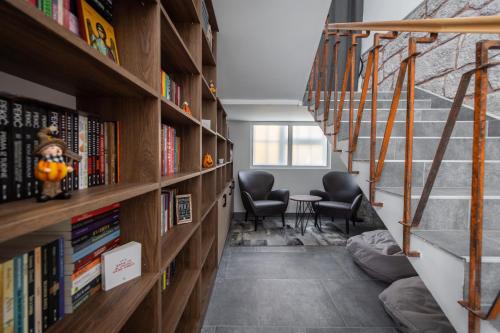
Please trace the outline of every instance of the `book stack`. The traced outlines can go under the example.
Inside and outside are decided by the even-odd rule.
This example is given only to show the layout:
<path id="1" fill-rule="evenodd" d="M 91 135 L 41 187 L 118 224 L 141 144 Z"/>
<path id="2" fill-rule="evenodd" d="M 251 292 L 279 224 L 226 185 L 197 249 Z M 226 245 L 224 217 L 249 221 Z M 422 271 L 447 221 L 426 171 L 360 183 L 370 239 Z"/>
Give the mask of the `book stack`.
<path id="1" fill-rule="evenodd" d="M 175 224 L 175 197 L 177 193 L 177 189 L 162 189 L 161 200 L 161 235 L 166 236 L 168 232 Z"/>
<path id="2" fill-rule="evenodd" d="M 28 0 L 28 2 L 43 12 L 46 16 L 50 17 L 63 26 L 74 33 L 79 35 L 79 26 L 77 12 L 77 0 Z"/>
<path id="3" fill-rule="evenodd" d="M 45 331 L 64 316 L 64 255 L 64 247 L 62 238 L 26 236 L 1 244 L 0 253 L 0 295 L 4 295 L 0 299 L 0 315 L 0 332 L 40 332 Z"/>
<path id="4" fill-rule="evenodd" d="M 118 122 L 104 122 L 94 117 L 81 114 L 72 110 L 65 109 L 31 100 L 0 96 L 0 152 L 0 203 L 37 196 L 40 192 L 41 183 L 34 176 L 34 172 L 40 158 L 34 152 L 39 143 L 37 134 L 40 129 L 50 126 L 58 127 L 58 136 L 65 141 L 68 148 L 82 157 L 81 162 L 66 160 L 75 169 L 65 177 L 61 183 L 63 191 L 71 191 L 106 184 L 113 184 L 118 182 L 119 176 L 119 153 L 120 127 Z"/>
<path id="5" fill-rule="evenodd" d="M 162 274 L 162 290 L 166 290 L 167 288 L 171 283 L 174 277 L 176 269 L 176 264 L 175 259 L 174 259 L 167 268 Z"/>
<path id="6" fill-rule="evenodd" d="M 213 35 L 211 26 L 209 22 L 209 15 L 206 4 L 204 0 L 201 1 L 202 7 L 202 26 L 205 33 L 206 38 L 207 38 L 210 49 L 212 49 L 213 41 Z"/>
<path id="7" fill-rule="evenodd" d="M 75 217 L 70 220 L 36 232 L 41 235 L 48 235 L 61 237 L 64 241 L 64 313 L 72 313 L 94 294 L 101 289 L 101 254 L 106 252 L 118 246 L 120 241 L 120 204 L 116 203 Z"/>
<path id="8" fill-rule="evenodd" d="M 181 86 L 176 83 L 167 73 L 162 70 L 161 73 L 161 88 L 162 96 L 176 104 L 177 106 L 181 106 L 182 101 L 181 100 Z"/>
<path id="9" fill-rule="evenodd" d="M 179 172 L 180 168 L 180 159 L 181 139 L 176 134 L 176 129 L 172 127 L 162 124 L 161 133 L 161 176 L 169 176 Z"/>

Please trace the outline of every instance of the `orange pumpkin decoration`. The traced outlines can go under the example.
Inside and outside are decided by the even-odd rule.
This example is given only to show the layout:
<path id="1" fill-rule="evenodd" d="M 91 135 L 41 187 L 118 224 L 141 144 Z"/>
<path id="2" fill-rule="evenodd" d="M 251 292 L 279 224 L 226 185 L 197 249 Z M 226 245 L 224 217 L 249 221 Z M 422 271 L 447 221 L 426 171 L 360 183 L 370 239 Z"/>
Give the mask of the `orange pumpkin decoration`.
<path id="1" fill-rule="evenodd" d="M 214 164 L 212 156 L 208 153 L 204 155 L 202 164 L 204 168 L 209 168 L 213 167 Z"/>
<path id="2" fill-rule="evenodd" d="M 60 163 L 49 161 L 40 160 L 35 170 L 35 178 L 42 181 L 59 181 L 63 179 L 67 174 L 67 167 L 65 163 Z M 45 172 L 45 169 L 50 169 L 50 172 Z"/>

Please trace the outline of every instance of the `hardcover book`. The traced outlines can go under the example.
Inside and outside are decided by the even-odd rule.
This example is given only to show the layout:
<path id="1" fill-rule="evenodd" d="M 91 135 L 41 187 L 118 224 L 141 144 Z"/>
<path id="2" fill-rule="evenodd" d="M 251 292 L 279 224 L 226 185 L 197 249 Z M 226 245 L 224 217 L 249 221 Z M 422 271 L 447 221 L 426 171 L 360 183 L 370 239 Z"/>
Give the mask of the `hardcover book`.
<path id="1" fill-rule="evenodd" d="M 107 291 L 121 284 L 131 280 L 141 275 L 141 244 L 136 242 L 130 242 L 105 253 L 101 256 L 102 264 L 102 286 L 103 290 Z"/>

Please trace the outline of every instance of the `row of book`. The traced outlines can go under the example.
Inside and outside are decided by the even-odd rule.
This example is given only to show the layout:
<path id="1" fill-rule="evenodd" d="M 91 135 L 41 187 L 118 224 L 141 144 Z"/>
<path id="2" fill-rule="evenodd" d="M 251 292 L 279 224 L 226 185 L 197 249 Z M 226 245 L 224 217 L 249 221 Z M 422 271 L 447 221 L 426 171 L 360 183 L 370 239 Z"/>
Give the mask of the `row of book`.
<path id="1" fill-rule="evenodd" d="M 161 88 L 162 96 L 171 101 L 175 103 L 176 105 L 181 106 L 182 101 L 181 100 L 181 86 L 174 81 L 167 73 L 162 70 L 161 73 Z"/>
<path id="2" fill-rule="evenodd" d="M 29 3 L 36 7 L 41 11 L 47 16 L 50 17 L 63 26 L 67 29 L 78 35 L 79 33 L 79 27 L 77 11 L 77 0 L 28 0 Z"/>
<path id="3" fill-rule="evenodd" d="M 63 265 L 64 269 L 62 274 L 64 279 L 63 297 L 64 313 L 72 313 L 92 296 L 100 290 L 102 281 L 101 270 L 101 254 L 111 250 L 118 246 L 120 242 L 120 203 L 115 203 L 96 210 L 74 217 L 67 221 L 36 232 L 37 235 L 59 236 L 64 246 Z"/>
<path id="4" fill-rule="evenodd" d="M 171 285 L 173 279 L 176 271 L 176 263 L 175 259 L 174 259 L 167 268 L 166 270 L 162 272 L 162 290 L 166 290 L 169 285 Z"/>
<path id="5" fill-rule="evenodd" d="M 213 34 L 211 26 L 209 22 L 209 15 L 208 10 L 206 4 L 204 0 L 201 1 L 202 7 L 202 26 L 209 44 L 210 49 L 212 49 L 213 41 Z"/>
<path id="6" fill-rule="evenodd" d="M 164 176 L 172 175 L 179 172 L 180 168 L 181 138 L 177 136 L 177 132 L 175 128 L 162 124 L 161 131 L 161 175 Z"/>
<path id="7" fill-rule="evenodd" d="M 175 224 L 175 197 L 177 193 L 177 189 L 162 189 L 161 198 L 161 235 L 166 236 L 168 232 Z"/>
<path id="8" fill-rule="evenodd" d="M 120 127 L 118 122 L 104 122 L 96 118 L 51 105 L 44 104 L 31 100 L 0 96 L 0 171 L 0 203 L 37 196 L 40 192 L 41 183 L 34 177 L 34 171 L 40 158 L 34 152 L 39 143 L 37 134 L 42 128 L 53 126 L 57 128 L 59 138 L 65 141 L 68 148 L 82 157 L 81 161 L 67 160 L 66 162 L 73 167 L 74 172 L 68 174 L 61 182 L 63 190 L 70 191 L 105 184 L 113 184 L 118 182 L 119 176 L 119 153 Z"/>

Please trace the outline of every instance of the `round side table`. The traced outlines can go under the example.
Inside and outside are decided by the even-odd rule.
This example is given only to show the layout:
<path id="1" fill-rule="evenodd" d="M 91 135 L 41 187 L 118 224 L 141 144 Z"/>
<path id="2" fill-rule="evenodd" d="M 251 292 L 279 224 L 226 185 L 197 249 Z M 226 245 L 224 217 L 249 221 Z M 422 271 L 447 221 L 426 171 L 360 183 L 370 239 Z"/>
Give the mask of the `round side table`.
<path id="1" fill-rule="evenodd" d="M 310 218 L 314 217 L 314 213 L 313 204 L 322 200 L 322 198 L 318 196 L 308 195 L 293 195 L 289 199 L 296 202 L 296 214 L 295 229 L 300 225 L 301 234 L 304 235 L 308 223 Z"/>

